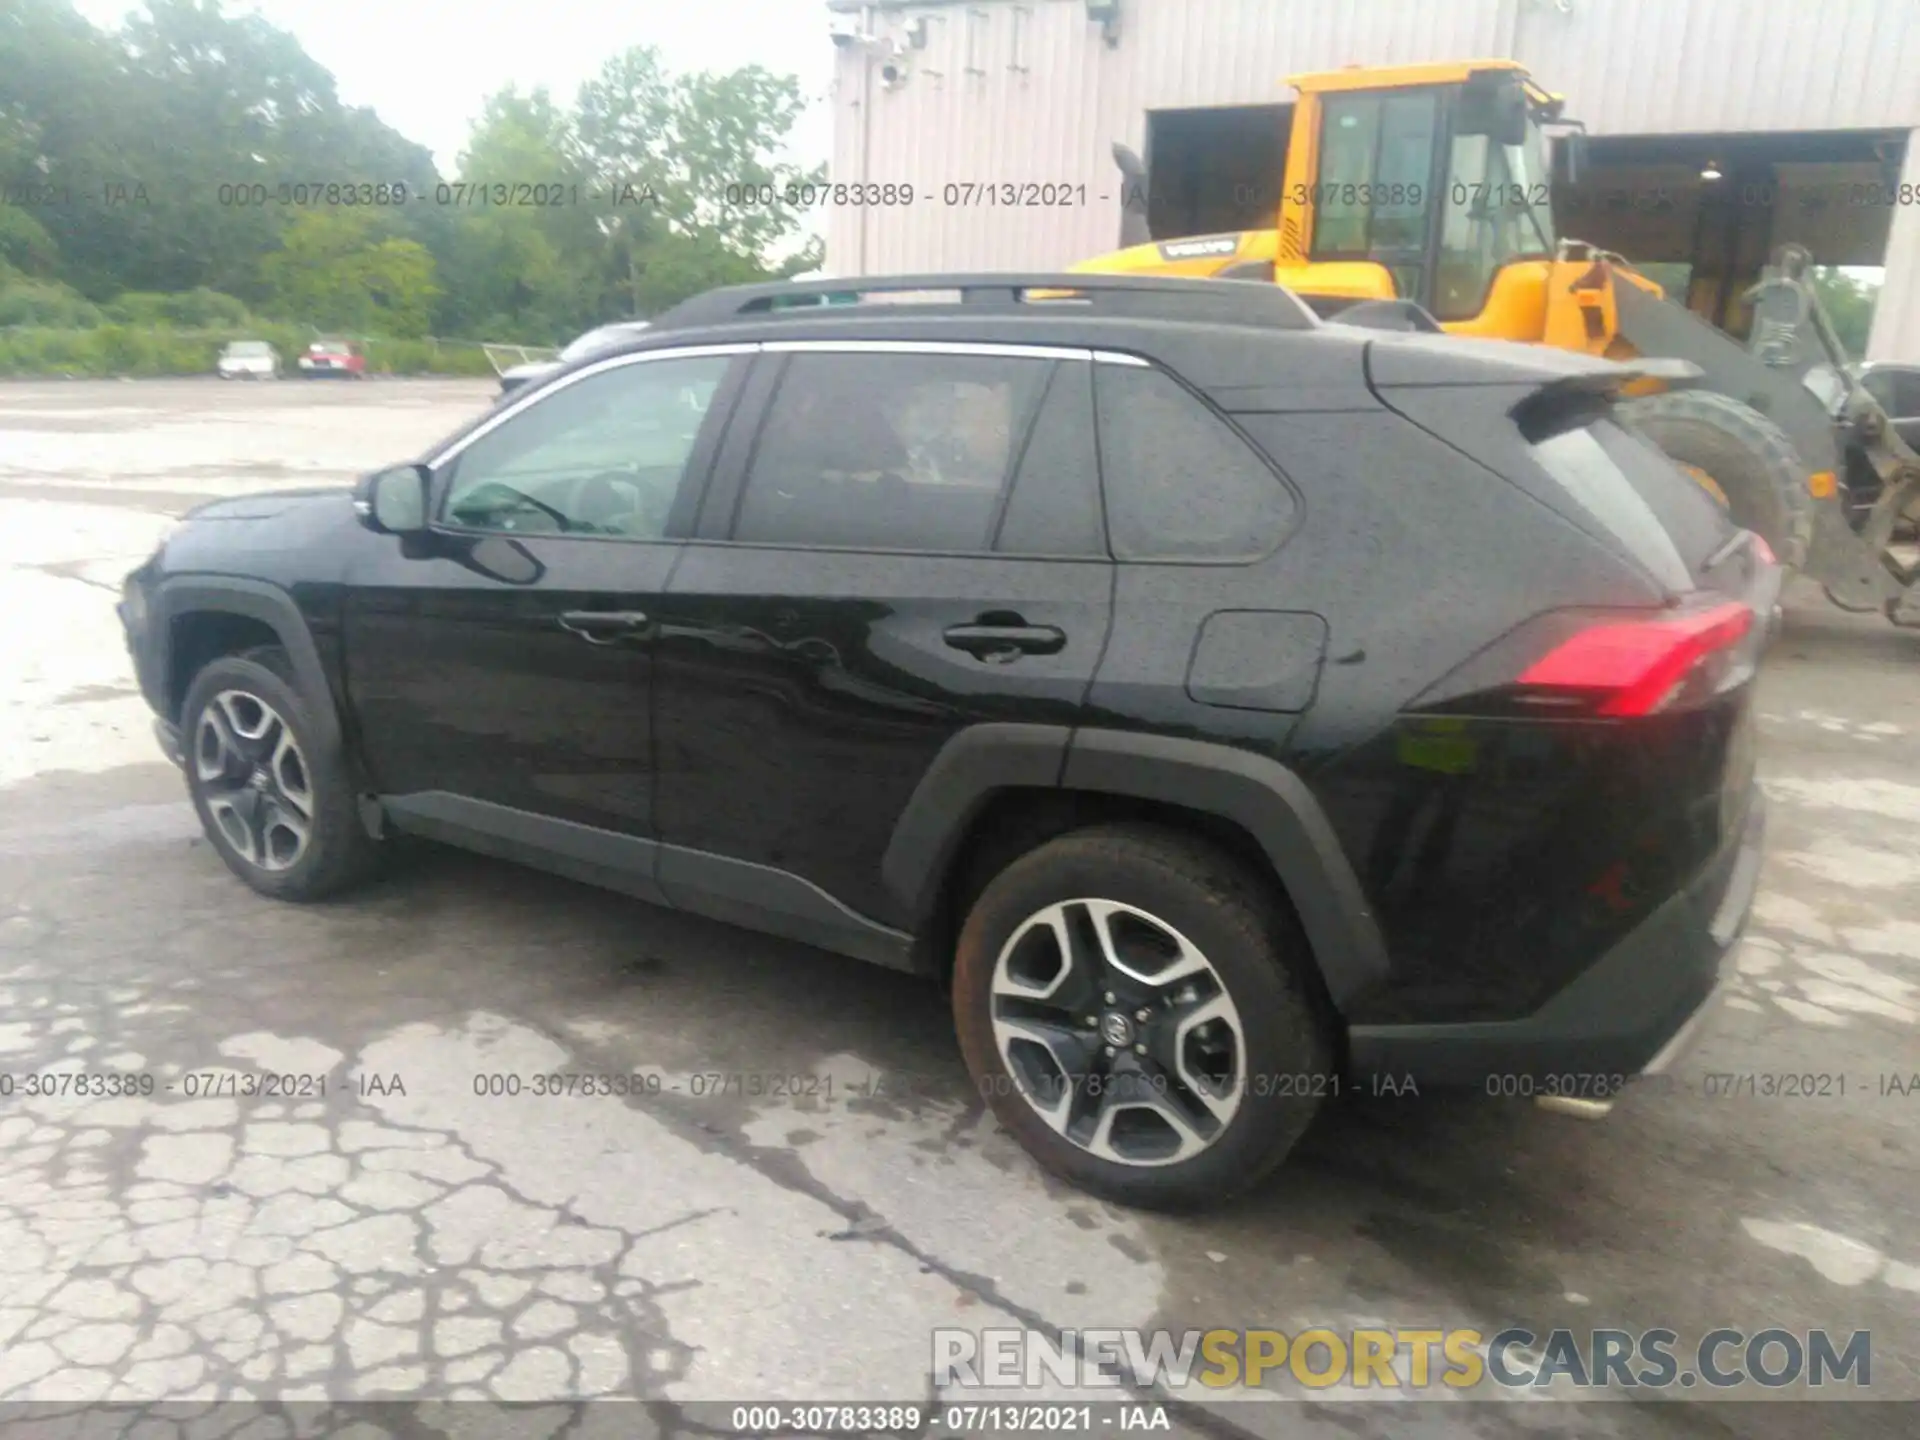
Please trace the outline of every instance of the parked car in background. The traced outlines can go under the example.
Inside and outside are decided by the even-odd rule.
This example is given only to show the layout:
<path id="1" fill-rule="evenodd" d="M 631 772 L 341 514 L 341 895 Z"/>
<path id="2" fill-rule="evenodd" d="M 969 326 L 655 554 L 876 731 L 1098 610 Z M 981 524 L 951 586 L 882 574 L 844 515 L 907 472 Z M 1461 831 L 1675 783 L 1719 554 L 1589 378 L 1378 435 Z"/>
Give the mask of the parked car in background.
<path id="1" fill-rule="evenodd" d="M 278 379 L 281 366 L 279 355 L 268 342 L 249 340 L 239 340 L 228 343 L 216 361 L 216 372 L 221 379 Z"/>
<path id="2" fill-rule="evenodd" d="M 639 336 L 649 328 L 649 321 L 636 321 L 617 322 L 596 328 L 578 337 L 561 350 L 555 360 L 528 362 L 502 370 L 500 394 L 504 396 L 576 360 Z"/>
<path id="3" fill-rule="evenodd" d="M 1920 362 L 1860 362 L 1849 367 L 1856 382 L 1868 393 L 1890 421 L 1894 432 L 1910 447 L 1920 452 Z M 1884 489 L 1881 479 L 1857 448 L 1850 450 L 1843 497 L 1850 525 L 1858 532 L 1868 523 Z M 1910 539 L 1918 528 L 1908 516 L 1895 516 L 1891 538 L 1898 543 Z M 1846 404 L 1843 390 L 1821 391 L 1834 407 Z"/>
<path id="4" fill-rule="evenodd" d="M 301 372 L 309 378 L 333 377 L 348 378 L 364 378 L 366 364 L 364 355 L 355 343 L 343 340 L 323 339 L 312 342 L 298 363 Z"/>
<path id="5" fill-rule="evenodd" d="M 1872 362 L 1860 367 L 1859 374 L 1861 383 L 1894 423 L 1895 429 L 1910 447 L 1920 450 L 1920 363 Z"/>
<path id="6" fill-rule="evenodd" d="M 126 582 L 120 613 L 142 691 L 219 858 L 262 895 L 312 900 L 365 879 L 393 833 L 445 840 L 945 982 L 965 1062 L 992 1112 L 1046 1168 L 1109 1200 L 1172 1208 L 1216 1203 L 1270 1171 L 1335 1095 L 1463 1086 L 1596 1114 L 1695 1035 L 1749 912 L 1763 851 L 1753 682 L 1778 620 L 1782 567 L 1677 465 L 1621 422 L 1614 399 L 1638 372 L 1562 351 L 1322 323 L 1285 288 L 1127 276 L 953 276 L 961 301 L 902 302 L 930 277 L 860 280 L 877 303 L 800 309 L 775 285 L 713 292 L 475 418 L 422 456 L 345 488 L 223 498 L 195 511 Z"/>

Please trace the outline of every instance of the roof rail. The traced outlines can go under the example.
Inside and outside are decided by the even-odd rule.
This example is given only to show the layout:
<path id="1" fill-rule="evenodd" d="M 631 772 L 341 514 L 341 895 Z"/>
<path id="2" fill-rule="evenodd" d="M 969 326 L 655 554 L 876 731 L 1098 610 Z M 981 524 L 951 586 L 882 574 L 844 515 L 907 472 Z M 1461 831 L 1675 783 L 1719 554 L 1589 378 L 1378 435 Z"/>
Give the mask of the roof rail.
<path id="1" fill-rule="evenodd" d="M 793 316 L 824 318 L 838 312 L 821 305 L 795 304 L 807 296 L 854 296 L 868 312 L 903 307 L 1031 313 L 1047 306 L 1070 307 L 1105 316 L 1191 320 L 1296 330 L 1317 328 L 1319 321 L 1300 299 L 1283 287 L 1264 282 L 1060 272 L 1035 273 L 961 273 L 852 277 L 727 287 L 700 294 L 654 318 L 654 329 L 720 325 Z M 886 295 L 907 296 L 914 292 L 958 294 L 958 300 L 887 300 Z"/>

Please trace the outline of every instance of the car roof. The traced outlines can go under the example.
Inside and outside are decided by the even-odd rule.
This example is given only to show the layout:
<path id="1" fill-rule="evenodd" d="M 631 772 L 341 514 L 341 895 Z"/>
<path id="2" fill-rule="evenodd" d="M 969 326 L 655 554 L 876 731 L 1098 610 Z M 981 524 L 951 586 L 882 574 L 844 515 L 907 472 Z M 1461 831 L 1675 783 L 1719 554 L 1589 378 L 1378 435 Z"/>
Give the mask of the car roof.
<path id="1" fill-rule="evenodd" d="M 786 343 L 876 342 L 914 349 L 991 345 L 1103 352 L 1164 367 L 1230 413 L 1374 409 L 1382 402 L 1372 385 L 1499 384 L 1534 386 L 1624 370 L 1608 361 L 1539 347 L 1325 322 L 1288 290 L 1271 282 L 1051 273 L 872 277 L 735 287 L 706 293 L 675 307 L 620 341 L 556 366 L 525 391 L 527 400 L 566 375 L 634 355 L 695 347 L 784 348 Z M 863 297 L 856 305 L 790 305 L 795 295 L 852 292 Z"/>
<path id="2" fill-rule="evenodd" d="M 1373 407 L 1370 381 L 1401 385 L 1474 383 L 1541 384 L 1621 371 L 1606 360 L 1541 347 L 1322 321 L 1291 291 L 1270 282 L 1072 274 L 873 277 L 728 288 L 697 297 L 655 318 L 653 328 L 565 367 L 602 363 L 630 354 L 695 346 L 874 341 L 913 346 L 997 344 L 1115 352 L 1163 365 L 1232 411 Z M 796 293 L 860 292 L 858 305 L 775 305 Z"/>

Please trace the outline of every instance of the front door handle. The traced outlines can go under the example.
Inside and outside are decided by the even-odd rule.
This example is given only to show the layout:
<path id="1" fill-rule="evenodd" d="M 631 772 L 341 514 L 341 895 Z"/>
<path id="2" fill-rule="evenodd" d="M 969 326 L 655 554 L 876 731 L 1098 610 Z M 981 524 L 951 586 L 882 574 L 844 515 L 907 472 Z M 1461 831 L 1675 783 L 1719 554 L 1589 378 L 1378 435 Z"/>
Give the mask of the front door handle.
<path id="1" fill-rule="evenodd" d="M 996 625 L 955 625 L 944 631 L 943 637 L 949 646 L 965 651 L 981 659 L 1003 664 L 1024 654 L 1047 655 L 1058 653 L 1066 644 L 1066 633 L 1054 626 L 1036 626 L 1020 624 Z"/>
<path id="2" fill-rule="evenodd" d="M 559 616 L 558 623 L 564 629 L 595 645 L 613 644 L 637 631 L 644 629 L 648 622 L 647 614 L 634 611 L 566 611 Z"/>

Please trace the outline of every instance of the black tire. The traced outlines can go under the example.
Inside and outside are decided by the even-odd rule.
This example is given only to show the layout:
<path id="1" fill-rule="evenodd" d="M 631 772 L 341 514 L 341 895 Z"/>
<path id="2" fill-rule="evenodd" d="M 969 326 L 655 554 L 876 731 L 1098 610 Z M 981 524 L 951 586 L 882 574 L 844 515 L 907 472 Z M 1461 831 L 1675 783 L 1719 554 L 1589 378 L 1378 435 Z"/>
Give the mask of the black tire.
<path id="1" fill-rule="evenodd" d="M 1805 463 L 1781 427 L 1750 406 L 1723 394 L 1702 390 L 1674 390 L 1628 401 L 1620 407 L 1622 415 L 1679 465 L 1698 468 L 1718 486 L 1734 524 L 1761 534 L 1782 564 L 1797 570 L 1804 563 L 1812 540 L 1814 516 Z"/>
<path id="2" fill-rule="evenodd" d="M 956 1026 L 969 1072 L 996 1116 L 1042 1167 L 1093 1195 L 1125 1205 L 1176 1212 L 1217 1204 L 1257 1184 L 1283 1160 L 1309 1126 L 1324 1097 L 1334 1093 L 1332 1024 L 1317 986 L 1309 977 L 1310 952 L 1303 933 L 1270 884 L 1209 842 L 1155 826 L 1127 824 L 1085 829 L 1047 842 L 1008 865 L 984 887 L 959 935 L 951 998 Z M 1029 919 L 1050 905 L 1081 898 L 1121 901 L 1170 926 L 1203 954 L 1239 1016 L 1243 1078 L 1238 1108 L 1198 1154 L 1161 1164 L 1127 1163 L 1098 1155 L 1053 1127 L 1022 1092 L 995 1039 L 993 983 L 1000 955 Z"/>
<path id="3" fill-rule="evenodd" d="M 181 709 L 181 738 L 188 789 L 207 838 L 226 865 L 255 891 L 271 898 L 296 902 L 321 901 L 370 878 L 380 849 L 361 822 L 358 796 L 341 753 L 322 744 L 313 721 L 311 703 L 299 692 L 288 656 L 279 647 L 261 647 L 242 654 L 217 658 L 204 667 L 192 680 Z M 215 788 L 201 777 L 202 721 L 220 694 L 237 691 L 266 703 L 293 736 L 311 805 L 303 848 L 284 869 L 267 869 L 243 853 L 216 818 L 210 801 Z"/>

